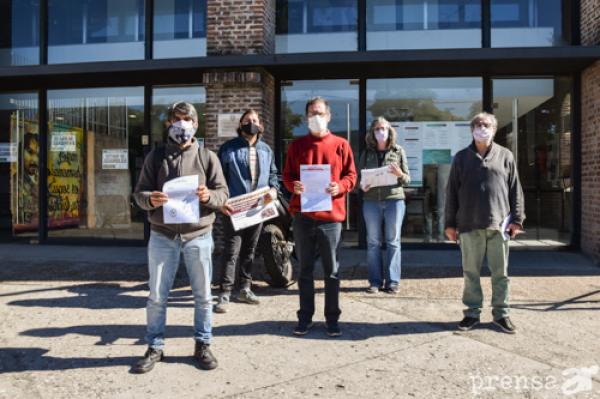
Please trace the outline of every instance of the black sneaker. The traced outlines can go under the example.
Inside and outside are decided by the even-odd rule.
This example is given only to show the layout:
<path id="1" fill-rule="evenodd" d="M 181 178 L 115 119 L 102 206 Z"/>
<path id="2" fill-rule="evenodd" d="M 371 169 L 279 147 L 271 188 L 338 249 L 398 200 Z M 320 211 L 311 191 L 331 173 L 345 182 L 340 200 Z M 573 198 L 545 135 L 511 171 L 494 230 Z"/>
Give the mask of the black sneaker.
<path id="1" fill-rule="evenodd" d="M 497 319 L 493 321 L 494 324 L 498 326 L 505 332 L 509 334 L 515 334 L 516 332 L 516 327 L 512 322 L 509 317 L 502 317 L 504 318 Z"/>
<path id="2" fill-rule="evenodd" d="M 143 358 L 141 359 L 133 366 L 132 371 L 133 373 L 142 374 L 151 371 L 156 363 L 162 361 L 164 357 L 163 351 L 159 349 L 148 348 Z"/>
<path id="3" fill-rule="evenodd" d="M 400 292 L 398 291 L 400 290 L 398 285 L 391 285 L 391 286 L 387 288 L 384 290 L 387 294 L 396 295 Z"/>
<path id="4" fill-rule="evenodd" d="M 470 330 L 481 321 L 480 320 L 479 318 L 468 317 L 464 317 L 460 323 L 458 325 L 458 329 L 464 331 L 468 331 Z"/>
<path id="5" fill-rule="evenodd" d="M 210 370 L 214 369 L 218 366 L 218 362 L 210 350 L 210 345 L 197 341 L 196 340 L 195 346 L 194 357 L 197 361 L 198 367 L 205 370 Z"/>
<path id="6" fill-rule="evenodd" d="M 342 333 L 337 322 L 330 322 L 326 323 L 326 332 L 329 337 L 338 337 L 342 335 Z"/>
<path id="7" fill-rule="evenodd" d="M 297 336 L 302 336 L 307 334 L 309 330 L 313 327 L 313 324 L 310 320 L 309 322 L 299 321 L 297 325 L 293 331 L 293 334 Z"/>

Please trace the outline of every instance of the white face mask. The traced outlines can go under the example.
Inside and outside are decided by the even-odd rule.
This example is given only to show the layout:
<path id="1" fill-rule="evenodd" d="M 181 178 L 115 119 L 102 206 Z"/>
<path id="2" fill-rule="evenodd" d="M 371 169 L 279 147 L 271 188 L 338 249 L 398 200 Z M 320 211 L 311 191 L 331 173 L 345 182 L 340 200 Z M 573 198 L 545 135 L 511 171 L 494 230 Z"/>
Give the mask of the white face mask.
<path id="1" fill-rule="evenodd" d="M 493 132 L 491 128 L 487 128 L 477 127 L 473 130 L 473 136 L 475 140 L 475 141 L 482 142 L 488 142 L 492 139 L 493 135 Z"/>
<path id="2" fill-rule="evenodd" d="M 169 128 L 169 135 L 173 140 L 179 144 L 184 144 L 190 140 L 194 135 L 196 131 L 193 121 L 187 121 L 181 120 L 172 124 Z"/>
<path id="3" fill-rule="evenodd" d="M 389 134 L 387 129 L 376 129 L 374 132 L 375 137 L 378 142 L 386 142 L 388 139 Z"/>
<path id="4" fill-rule="evenodd" d="M 324 132 L 327 130 L 328 123 L 326 117 L 320 115 L 316 115 L 309 118 L 308 119 L 308 127 L 311 132 L 319 133 Z"/>

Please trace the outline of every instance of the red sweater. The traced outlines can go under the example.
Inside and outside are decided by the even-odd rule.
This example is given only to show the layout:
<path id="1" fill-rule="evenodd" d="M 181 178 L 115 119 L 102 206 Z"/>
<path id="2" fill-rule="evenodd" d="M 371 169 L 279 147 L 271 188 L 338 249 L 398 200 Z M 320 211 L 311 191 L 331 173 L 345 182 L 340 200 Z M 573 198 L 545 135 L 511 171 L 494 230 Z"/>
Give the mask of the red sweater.
<path id="1" fill-rule="evenodd" d="M 294 192 L 293 181 L 300 181 L 300 165 L 319 164 L 331 164 L 331 181 L 339 184 L 339 194 L 332 198 L 332 211 L 309 212 L 304 214 L 312 218 L 324 221 L 340 222 L 346 219 L 346 206 L 345 195 L 355 187 L 357 177 L 354 162 L 352 149 L 346 140 L 331 133 L 322 138 L 318 138 L 309 133 L 305 136 L 295 140 L 289 145 L 286 156 L 286 161 L 283 173 L 283 182 L 290 193 Z M 288 208 L 293 215 L 300 211 L 300 196 L 293 194 Z"/>

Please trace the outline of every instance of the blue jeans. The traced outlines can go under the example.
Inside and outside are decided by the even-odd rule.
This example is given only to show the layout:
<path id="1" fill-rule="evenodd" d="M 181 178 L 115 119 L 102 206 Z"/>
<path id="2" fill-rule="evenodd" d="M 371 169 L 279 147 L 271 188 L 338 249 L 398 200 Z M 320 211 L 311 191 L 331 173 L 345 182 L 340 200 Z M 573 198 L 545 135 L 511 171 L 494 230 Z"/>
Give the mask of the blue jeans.
<path id="1" fill-rule="evenodd" d="M 367 233 L 367 247 L 368 279 L 371 287 L 378 287 L 390 288 L 399 284 L 401 275 L 401 229 L 405 212 L 405 204 L 404 200 L 387 200 L 381 201 L 365 200 L 363 203 L 363 216 L 365 221 Z M 386 245 L 386 263 L 384 264 L 381 253 L 382 239 L 382 223 L 384 226 Z"/>
<path id="2" fill-rule="evenodd" d="M 298 283 L 300 296 L 300 308 L 297 315 L 300 322 L 311 322 L 315 311 L 314 269 L 317 252 L 320 256 L 324 271 L 325 293 L 325 318 L 327 322 L 337 322 L 341 313 L 339 306 L 339 299 L 340 281 L 338 277 L 339 264 L 338 259 L 338 251 L 341 235 L 341 223 L 321 221 L 296 213 L 293 222 L 293 227 L 296 250 L 300 265 L 300 274 Z"/>
<path id="3" fill-rule="evenodd" d="M 211 340 L 212 322 L 211 286 L 213 241 L 211 233 L 205 234 L 189 241 L 183 241 L 179 238 L 172 240 L 157 232 L 151 231 L 148 250 L 149 288 L 150 292 L 147 304 L 147 330 L 146 341 L 150 347 L 160 349 L 164 348 L 164 335 L 168 297 L 173 284 L 179 264 L 181 251 L 183 252 L 184 260 L 191 285 L 194 301 L 194 340 L 209 344 Z"/>

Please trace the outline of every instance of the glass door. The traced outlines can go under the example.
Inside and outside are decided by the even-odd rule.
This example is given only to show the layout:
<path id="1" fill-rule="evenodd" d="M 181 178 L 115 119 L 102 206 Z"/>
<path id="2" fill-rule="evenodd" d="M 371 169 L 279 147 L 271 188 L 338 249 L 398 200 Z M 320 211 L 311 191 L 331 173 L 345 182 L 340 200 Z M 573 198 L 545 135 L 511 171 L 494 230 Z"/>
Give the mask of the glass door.
<path id="1" fill-rule="evenodd" d="M 321 96 L 327 100 L 331 108 L 331 121 L 328 127 L 333 133 L 348 140 L 352 148 L 356 160 L 358 158 L 359 144 L 359 122 L 358 118 L 359 100 L 359 87 L 358 80 L 307 80 L 303 81 L 281 81 L 281 126 L 280 131 L 282 143 L 281 163 L 280 170 L 285 164 L 285 156 L 288 146 L 291 141 L 308 133 L 305 115 L 305 104 L 311 97 Z M 356 231 L 359 215 L 358 199 L 356 193 L 351 193 L 347 198 L 347 218 L 344 224 L 344 229 Z"/>
<path id="2" fill-rule="evenodd" d="M 519 237 L 516 242 L 522 245 L 568 245 L 571 239 L 572 225 L 572 196 L 573 188 L 571 150 L 572 119 L 571 108 L 571 78 L 550 77 L 530 79 L 493 79 L 493 99 L 494 113 L 498 120 L 498 129 L 495 141 L 511 150 L 517 161 L 519 173 L 525 196 L 526 219 L 525 224 L 526 234 Z"/>

